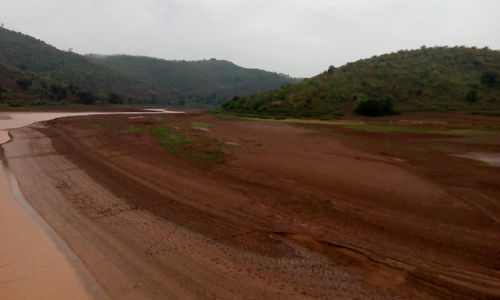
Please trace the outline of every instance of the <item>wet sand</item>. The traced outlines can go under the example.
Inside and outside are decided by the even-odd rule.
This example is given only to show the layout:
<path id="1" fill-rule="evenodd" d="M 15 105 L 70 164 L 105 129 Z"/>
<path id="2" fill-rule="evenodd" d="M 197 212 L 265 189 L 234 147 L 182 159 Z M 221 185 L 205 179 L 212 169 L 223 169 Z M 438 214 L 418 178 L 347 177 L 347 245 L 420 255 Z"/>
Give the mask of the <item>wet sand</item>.
<path id="1" fill-rule="evenodd" d="M 99 116 L 64 119 L 12 131 L 14 140 L 5 147 L 9 165 L 19 180 L 21 189 L 31 205 L 67 243 L 112 299 L 368 299 L 435 298 L 490 299 L 500 296 L 498 267 L 499 195 L 498 168 L 481 166 L 471 161 L 449 155 L 460 150 L 484 152 L 496 149 L 500 143 L 497 136 L 452 138 L 420 133 L 364 133 L 338 127 L 305 128 L 276 123 L 231 121 L 193 114 L 174 118 L 163 115 L 134 118 L 123 116 Z M 227 155 L 225 162 L 211 167 L 199 166 L 163 150 L 148 133 L 148 128 L 157 124 L 168 124 L 174 128 L 186 128 L 182 133 L 190 138 L 203 137 L 207 142 L 222 141 Z M 205 131 L 188 129 L 191 121 L 211 123 L 210 129 Z"/>

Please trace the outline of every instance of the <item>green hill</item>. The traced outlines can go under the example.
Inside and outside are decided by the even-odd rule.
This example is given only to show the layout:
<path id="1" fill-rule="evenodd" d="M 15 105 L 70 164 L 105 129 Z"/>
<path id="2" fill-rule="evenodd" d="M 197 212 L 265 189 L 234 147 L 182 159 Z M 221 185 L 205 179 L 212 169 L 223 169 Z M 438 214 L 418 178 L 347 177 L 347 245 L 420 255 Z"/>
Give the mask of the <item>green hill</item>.
<path id="1" fill-rule="evenodd" d="M 45 100 L 53 100 L 58 101 L 62 100 L 69 101 L 76 101 L 78 90 L 76 86 L 66 84 L 60 81 L 54 79 L 49 76 L 43 76 L 37 73 L 13 67 L 6 64 L 0 60 L 0 102 L 7 101 L 14 105 L 20 105 L 22 102 L 41 103 Z"/>
<path id="2" fill-rule="evenodd" d="M 23 72 L 26 80 L 40 81 L 43 86 L 52 82 L 57 82 L 68 88 L 91 92 L 104 99 L 110 92 L 121 94 L 135 100 L 148 101 L 155 97 L 162 101 L 177 100 L 173 95 L 165 91 L 159 92 L 146 83 L 137 80 L 98 64 L 85 57 L 72 52 L 62 51 L 30 36 L 20 33 L 0 28 L 0 62 L 3 62 L 4 79 L 0 78 L 0 82 L 9 80 L 5 78 L 5 72 L 9 70 L 14 73 L 11 77 L 19 76 Z M 36 91 L 24 90 L 22 94 L 32 94 Z"/>
<path id="3" fill-rule="evenodd" d="M 353 112 L 361 102 L 368 110 L 381 103 L 384 105 L 393 103 L 396 110 L 454 110 L 500 108 L 500 51 L 461 47 L 439 47 L 429 48 L 423 47 L 417 50 L 402 50 L 398 52 L 374 57 L 347 64 L 338 68 L 330 67 L 326 72 L 295 84 L 289 84 L 278 89 L 225 102 L 222 108 L 231 111 L 254 114 L 305 117 L 332 116 Z M 390 113 L 392 111 L 383 109 L 378 114 Z"/>
<path id="4" fill-rule="evenodd" d="M 92 60 L 129 76 L 149 83 L 157 89 L 171 91 L 179 98 L 186 102 L 192 102 L 208 104 L 216 104 L 223 100 L 230 99 L 236 96 L 245 96 L 255 93 L 277 88 L 285 84 L 298 81 L 285 75 L 260 70 L 243 68 L 227 61 L 214 59 L 197 61 L 170 61 L 147 57 L 120 55 L 107 56 L 97 55 L 88 55 Z"/>

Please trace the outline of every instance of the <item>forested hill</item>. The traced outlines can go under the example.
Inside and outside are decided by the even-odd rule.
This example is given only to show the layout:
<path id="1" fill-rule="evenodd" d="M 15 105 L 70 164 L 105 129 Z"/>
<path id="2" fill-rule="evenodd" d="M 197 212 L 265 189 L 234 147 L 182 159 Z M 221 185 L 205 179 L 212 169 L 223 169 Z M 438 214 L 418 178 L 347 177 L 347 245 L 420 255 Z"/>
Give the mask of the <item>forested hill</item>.
<path id="1" fill-rule="evenodd" d="M 95 64 L 85 57 L 68 51 L 62 51 L 39 40 L 24 34 L 0 28 L 0 61 L 11 70 L 17 70 L 17 73 L 23 73 L 26 81 L 41 81 L 42 87 L 53 81 L 62 83 L 67 92 L 71 89 L 90 92 L 104 97 L 111 92 L 122 94 L 133 98 L 150 99 L 159 93 L 147 84 L 100 65 Z M 21 89 L 24 93 L 35 94 L 43 90 L 32 91 Z M 171 95 L 165 95 L 165 98 L 174 97 Z M 3 81 L 9 81 L 4 77 Z"/>
<path id="2" fill-rule="evenodd" d="M 402 50 L 398 52 L 374 57 L 347 64 L 338 68 L 331 67 L 323 73 L 312 78 L 271 91 L 225 102 L 223 107 L 228 110 L 264 115 L 289 115 L 307 117 L 337 115 L 353 111 L 362 103 L 368 103 L 370 108 L 377 107 L 378 103 L 394 103 L 395 110 L 452 110 L 500 107 L 500 52 L 486 48 L 482 49 L 461 47 L 437 47 L 429 48 L 423 47 L 417 50 Z M 377 114 L 383 114 L 387 111 L 383 110 Z M 392 113 L 392 108 L 386 113 Z"/>
<path id="3" fill-rule="evenodd" d="M 88 55 L 92 60 L 129 76 L 149 83 L 159 90 L 169 90 L 174 92 L 176 96 L 186 102 L 193 102 L 209 104 L 215 104 L 223 100 L 230 99 L 236 96 L 244 96 L 276 88 L 288 83 L 296 82 L 297 80 L 285 75 L 254 69 L 243 68 L 227 61 L 214 59 L 195 61 L 171 61 L 147 57 L 122 55 L 105 56 L 99 55 Z"/>

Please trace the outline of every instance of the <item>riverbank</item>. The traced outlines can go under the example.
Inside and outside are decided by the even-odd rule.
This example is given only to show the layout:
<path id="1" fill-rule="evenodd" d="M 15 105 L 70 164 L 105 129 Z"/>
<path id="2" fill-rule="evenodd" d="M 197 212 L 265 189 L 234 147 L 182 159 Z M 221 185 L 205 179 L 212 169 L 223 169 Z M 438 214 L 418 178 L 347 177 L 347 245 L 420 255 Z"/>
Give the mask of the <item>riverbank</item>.
<path id="1" fill-rule="evenodd" d="M 0 262 L 2 269 L 0 276 L 0 299 L 108 299 L 107 295 L 91 273 L 65 242 L 54 232 L 52 225 L 47 224 L 26 201 L 18 185 L 16 178 L 10 170 L 2 147 L 1 151 L 2 163 L 0 167 L 0 246 Z M 26 126 L 33 123 L 63 117 L 106 113 L 104 112 L 66 112 L 62 113 L 46 112 L 1 112 L 0 117 L 0 144 L 4 147 L 11 139 L 9 130 Z M 42 198 L 51 196 L 42 193 Z"/>
<path id="2" fill-rule="evenodd" d="M 81 262 L 68 247 L 38 215 L 23 198 L 18 188 L 16 179 L 6 166 L 5 160 L 3 158 L 0 170 L 0 228 L 0 259 L 1 268 L 0 277 L 0 299 L 7 299 L 96 299 L 109 299 L 99 285 Z"/>
<path id="3" fill-rule="evenodd" d="M 493 120 L 436 123 L 432 118 L 426 124 L 437 128 L 421 128 L 420 120 L 392 120 L 385 126 L 366 124 L 361 128 L 336 125 L 293 125 L 269 122 L 222 120 L 209 115 L 187 114 L 183 115 L 115 116 L 78 117 L 51 121 L 44 126 L 19 129 L 12 132 L 14 140 L 6 146 L 6 156 L 28 201 L 68 244 L 113 299 L 289 298 L 293 299 L 316 298 L 485 298 L 499 296 L 496 262 L 498 225 L 498 169 L 451 155 L 460 151 L 491 152 L 500 144 Z M 449 130 L 468 128 L 473 122 L 478 134 L 452 135 Z M 464 169 L 475 181 L 461 176 Z"/>

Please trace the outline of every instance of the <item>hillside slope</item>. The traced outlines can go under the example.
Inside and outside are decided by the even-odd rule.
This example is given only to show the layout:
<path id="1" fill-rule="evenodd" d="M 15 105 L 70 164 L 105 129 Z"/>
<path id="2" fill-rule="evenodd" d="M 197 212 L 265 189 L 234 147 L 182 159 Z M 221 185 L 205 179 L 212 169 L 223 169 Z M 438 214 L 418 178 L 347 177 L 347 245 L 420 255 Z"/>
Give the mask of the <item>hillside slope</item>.
<path id="1" fill-rule="evenodd" d="M 288 83 L 296 82 L 297 80 L 284 75 L 261 70 L 244 68 L 227 61 L 214 59 L 197 61 L 170 61 L 148 57 L 121 55 L 104 56 L 100 55 L 88 55 L 92 60 L 136 79 L 147 82 L 159 90 L 172 90 L 182 101 L 209 104 L 215 104 L 219 102 L 237 96 L 244 96 L 277 88 Z"/>
<path id="2" fill-rule="evenodd" d="M 304 117 L 335 115 L 352 112 L 358 101 L 390 99 L 399 110 L 445 110 L 500 107 L 500 51 L 460 47 L 441 47 L 429 48 L 423 47 L 417 50 L 406 50 L 374 57 L 347 64 L 339 68 L 330 67 L 327 71 L 310 79 L 261 94 L 226 102 L 222 106 L 227 110 L 265 115 L 289 115 Z"/>
<path id="3" fill-rule="evenodd" d="M 28 71 L 39 76 L 48 77 L 96 94 L 104 97 L 111 92 L 119 93 L 132 98 L 149 99 L 160 93 L 152 88 L 147 84 L 100 65 L 94 63 L 85 57 L 78 54 L 59 50 L 41 41 L 27 35 L 2 28 L 0 28 L 0 60 L 12 70 L 17 69 L 21 71 Z M 163 91 L 161 92 L 162 100 L 168 100 L 175 97 Z"/>

